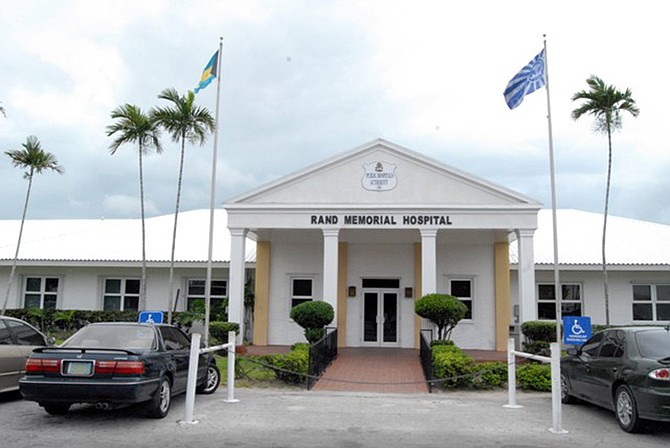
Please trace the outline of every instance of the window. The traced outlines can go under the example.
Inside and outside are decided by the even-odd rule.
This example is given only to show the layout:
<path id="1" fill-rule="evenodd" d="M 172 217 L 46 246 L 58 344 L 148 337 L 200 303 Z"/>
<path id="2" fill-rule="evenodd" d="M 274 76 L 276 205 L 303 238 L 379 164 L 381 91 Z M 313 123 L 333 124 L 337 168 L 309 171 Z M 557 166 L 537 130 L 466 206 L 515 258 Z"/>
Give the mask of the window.
<path id="1" fill-rule="evenodd" d="M 24 308 L 33 308 L 54 309 L 57 307 L 57 303 L 59 284 L 59 278 L 53 277 L 26 277 L 24 295 Z"/>
<path id="2" fill-rule="evenodd" d="M 602 341 L 604 334 L 602 331 L 601 333 L 597 333 L 593 336 L 582 346 L 580 350 L 581 352 L 590 356 L 595 356 L 598 352 L 598 350 Z"/>
<path id="3" fill-rule="evenodd" d="M 451 279 L 449 283 L 450 294 L 460 299 L 463 304 L 465 304 L 468 309 L 464 319 L 472 319 L 473 315 L 473 284 L 472 280 L 466 279 Z"/>
<path id="4" fill-rule="evenodd" d="M 562 316 L 582 316 L 582 311 L 581 284 L 561 284 L 562 297 L 561 302 L 561 310 Z M 539 284 L 537 297 L 538 303 L 538 319 L 543 320 L 556 320 L 556 309 L 555 286 L 552 282 L 552 284 Z"/>
<path id="5" fill-rule="evenodd" d="M 666 321 L 670 320 L 670 285 L 633 285 L 633 321 Z"/>
<path id="6" fill-rule="evenodd" d="M 622 357 L 624 353 L 625 341 L 625 337 L 623 331 L 619 330 L 608 332 L 606 337 L 600 349 L 599 357 L 612 358 L 618 358 Z"/>
<path id="7" fill-rule="evenodd" d="M 103 309 L 112 311 L 135 310 L 139 310 L 140 279 L 105 279 L 105 280 L 104 286 Z"/>
<path id="8" fill-rule="evenodd" d="M 206 279 L 189 279 L 187 283 L 187 309 L 190 311 L 194 311 L 201 306 L 204 311 L 205 298 L 205 287 Z M 211 280 L 210 297 L 210 307 L 214 308 L 222 305 L 227 297 L 227 280 Z"/>
<path id="9" fill-rule="evenodd" d="M 11 332 L 14 336 L 18 345 L 38 346 L 42 346 L 46 345 L 46 342 L 40 334 L 24 323 L 12 321 L 7 321 L 7 324 Z"/>
<path id="10" fill-rule="evenodd" d="M 190 348 L 190 341 L 179 329 L 171 327 L 159 327 L 161 332 L 166 350 L 170 351 L 181 350 L 185 350 Z"/>
<path id="11" fill-rule="evenodd" d="M 292 308 L 302 303 L 313 300 L 313 279 L 309 278 L 291 278 L 291 306 Z"/>
<path id="12" fill-rule="evenodd" d="M 0 320 L 0 345 L 11 345 L 13 344 L 13 340 L 4 320 Z"/>

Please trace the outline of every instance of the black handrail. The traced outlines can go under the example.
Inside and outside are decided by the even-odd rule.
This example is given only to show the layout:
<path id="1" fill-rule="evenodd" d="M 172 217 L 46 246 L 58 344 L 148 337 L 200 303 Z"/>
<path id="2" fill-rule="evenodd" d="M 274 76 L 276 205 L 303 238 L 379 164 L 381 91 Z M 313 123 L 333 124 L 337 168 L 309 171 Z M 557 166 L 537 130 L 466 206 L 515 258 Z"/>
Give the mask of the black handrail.
<path id="1" fill-rule="evenodd" d="M 433 379 L 434 379 L 433 372 L 432 352 L 431 343 L 433 339 L 433 331 L 430 329 L 422 329 L 420 332 L 420 354 L 421 362 L 425 378 L 426 378 L 429 393 L 432 393 Z"/>
<path id="2" fill-rule="evenodd" d="M 309 346 L 309 359 L 307 383 L 307 389 L 310 390 L 333 360 L 336 358 L 338 349 L 337 342 L 337 328 L 327 327 L 325 336 L 321 340 Z"/>

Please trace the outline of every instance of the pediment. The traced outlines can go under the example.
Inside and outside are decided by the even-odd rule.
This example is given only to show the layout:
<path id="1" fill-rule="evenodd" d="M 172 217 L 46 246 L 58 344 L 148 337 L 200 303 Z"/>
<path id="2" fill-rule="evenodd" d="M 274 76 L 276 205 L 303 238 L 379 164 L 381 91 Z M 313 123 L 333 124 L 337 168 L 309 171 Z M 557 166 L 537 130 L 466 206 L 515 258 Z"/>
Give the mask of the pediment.
<path id="1" fill-rule="evenodd" d="M 225 206 L 232 206 L 245 204 L 250 206 L 277 205 L 306 206 L 311 205 L 319 207 L 357 205 L 382 206 L 386 204 L 418 206 L 494 206 L 539 205 L 536 201 L 511 190 L 446 165 L 408 149 L 384 140 L 378 139 L 298 172 L 277 180 L 229 201 Z"/>

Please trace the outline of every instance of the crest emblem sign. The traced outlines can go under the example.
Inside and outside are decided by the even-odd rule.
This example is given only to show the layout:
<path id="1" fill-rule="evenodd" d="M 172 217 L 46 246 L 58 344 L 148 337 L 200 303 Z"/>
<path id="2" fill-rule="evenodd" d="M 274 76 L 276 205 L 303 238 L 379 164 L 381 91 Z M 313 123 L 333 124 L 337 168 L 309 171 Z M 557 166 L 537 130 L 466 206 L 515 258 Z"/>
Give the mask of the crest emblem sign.
<path id="1" fill-rule="evenodd" d="M 363 165 L 364 171 L 364 175 L 362 181 L 362 185 L 366 190 L 373 191 L 386 191 L 391 190 L 397 186 L 397 178 L 395 173 L 396 165 L 386 162 L 379 161 Z"/>

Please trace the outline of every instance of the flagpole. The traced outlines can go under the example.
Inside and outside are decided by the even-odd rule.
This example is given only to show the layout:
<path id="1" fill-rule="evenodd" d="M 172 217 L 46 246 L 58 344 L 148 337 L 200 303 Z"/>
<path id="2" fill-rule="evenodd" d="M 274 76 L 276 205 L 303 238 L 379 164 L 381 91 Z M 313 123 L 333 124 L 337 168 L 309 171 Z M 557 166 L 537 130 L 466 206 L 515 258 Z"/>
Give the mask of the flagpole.
<path id="1" fill-rule="evenodd" d="M 545 82 L 547 98 L 547 108 L 549 151 L 550 165 L 552 213 L 553 233 L 554 269 L 554 279 L 556 310 L 556 342 L 561 343 L 561 335 L 562 293 L 560 283 L 559 269 L 558 246 L 557 213 L 555 177 L 555 170 L 551 113 L 550 96 L 548 59 L 546 35 L 543 35 L 544 39 L 545 65 Z"/>
<path id="2" fill-rule="evenodd" d="M 217 80 L 217 87 L 215 117 L 215 124 L 213 144 L 210 195 L 210 208 L 208 253 L 206 277 L 205 290 L 205 312 L 204 335 L 203 340 L 206 346 L 209 346 L 209 328 L 211 295 L 212 271 L 213 245 L 214 223 L 216 177 L 219 118 L 220 89 L 221 81 L 221 67 L 223 39 L 221 36 L 218 53 L 217 70 L 216 74 Z"/>

